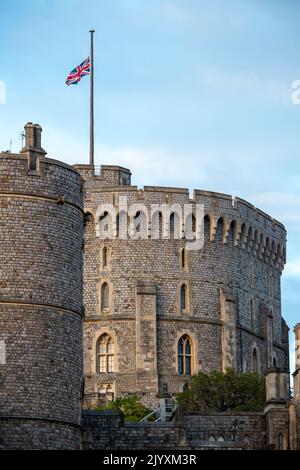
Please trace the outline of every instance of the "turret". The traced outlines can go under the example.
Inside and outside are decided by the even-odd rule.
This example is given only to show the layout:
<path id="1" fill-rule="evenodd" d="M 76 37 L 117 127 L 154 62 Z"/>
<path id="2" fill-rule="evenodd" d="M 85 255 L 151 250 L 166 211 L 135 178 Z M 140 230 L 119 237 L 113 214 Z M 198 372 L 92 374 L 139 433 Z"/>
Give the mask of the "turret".
<path id="1" fill-rule="evenodd" d="M 54 160 L 45 158 L 46 153 L 41 146 L 41 126 L 28 123 L 25 127 L 25 145 L 20 154 L 0 153 L 0 218 L 1 222 L 0 241 L 0 375 L 0 447 L 7 449 L 80 449 L 80 394 L 82 387 L 82 255 L 83 233 L 83 180 L 74 168 Z"/>

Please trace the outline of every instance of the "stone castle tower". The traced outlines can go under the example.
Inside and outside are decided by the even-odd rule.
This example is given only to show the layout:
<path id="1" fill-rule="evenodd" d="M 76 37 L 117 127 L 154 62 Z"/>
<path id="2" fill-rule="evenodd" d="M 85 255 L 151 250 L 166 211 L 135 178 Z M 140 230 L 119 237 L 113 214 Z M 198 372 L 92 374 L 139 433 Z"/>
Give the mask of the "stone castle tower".
<path id="1" fill-rule="evenodd" d="M 100 173 L 91 165 L 76 165 L 85 182 L 85 207 L 86 217 L 84 251 L 84 303 L 85 307 L 84 342 L 85 406 L 94 406 L 120 395 L 129 393 L 142 395 L 145 402 L 154 407 L 162 394 L 175 395 L 188 385 L 191 375 L 200 371 L 235 369 L 239 371 L 253 370 L 263 374 L 270 367 L 289 368 L 288 349 L 288 329 L 281 315 L 281 293 L 280 280 L 285 261 L 286 232 L 283 225 L 244 200 L 224 194 L 195 190 L 192 200 L 187 189 L 145 186 L 143 190 L 131 185 L 131 172 L 127 169 L 115 166 L 102 166 Z M 185 223 L 181 211 L 186 203 L 195 208 L 199 204 L 204 204 L 204 250 L 188 250 L 189 237 L 185 235 Z M 130 236 L 120 232 L 121 220 L 125 219 Z M 125 197 L 129 208 L 126 216 L 123 207 Z M 197 228 L 192 226 L 192 240 Z M 168 210 L 162 214 L 164 206 Z"/>
<path id="2" fill-rule="evenodd" d="M 286 232 L 283 225 L 244 200 L 224 194 L 195 190 L 191 200 L 188 189 L 145 186 L 142 190 L 132 185 L 130 170 L 121 167 L 104 165 L 101 170 L 89 165 L 72 166 L 47 158 L 41 144 L 41 127 L 28 122 L 25 128 L 25 145 L 20 154 L 0 153 L 0 235 L 1 257 L 0 280 L 0 448 L 81 448 L 81 419 L 80 400 L 84 397 L 84 407 L 91 407 L 128 393 L 142 395 L 145 403 L 155 407 L 160 397 L 175 395 L 189 384 L 191 376 L 199 371 L 224 370 L 230 367 L 240 371 L 253 370 L 267 375 L 267 399 L 266 416 L 258 418 L 266 425 L 270 445 L 288 446 L 289 431 L 293 440 L 291 448 L 300 447 L 299 343 L 300 335 L 299 323 L 295 328 L 297 344 L 294 399 L 289 410 L 288 371 L 289 367 L 288 328 L 281 315 L 281 293 L 280 280 L 285 261 Z M 195 215 L 198 204 L 204 207 L 204 249 L 188 249 L 199 231 Z M 184 205 L 193 207 L 189 219 L 183 216 Z M 82 357 L 84 361 L 84 383 L 83 378 Z"/>
<path id="3" fill-rule="evenodd" d="M 25 145 L 20 154 L 0 153 L 0 302 L 0 448 L 69 448 L 78 449 L 80 445 L 80 396 L 82 385 L 82 252 L 83 230 L 83 181 L 75 169 L 62 163 L 45 157 L 46 152 L 41 147 L 41 127 L 28 122 L 25 128 Z"/>

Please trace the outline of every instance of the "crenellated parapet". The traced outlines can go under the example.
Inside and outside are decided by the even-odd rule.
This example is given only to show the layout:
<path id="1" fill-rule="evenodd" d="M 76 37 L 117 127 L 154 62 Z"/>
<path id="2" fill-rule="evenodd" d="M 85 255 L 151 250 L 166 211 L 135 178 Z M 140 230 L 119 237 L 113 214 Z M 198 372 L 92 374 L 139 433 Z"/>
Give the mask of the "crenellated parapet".
<path id="1" fill-rule="evenodd" d="M 112 390 L 118 396 L 128 392 L 145 394 L 146 403 L 155 406 L 155 395 L 167 386 L 170 393 L 175 395 L 187 385 L 190 375 L 199 371 L 225 370 L 229 367 L 241 371 L 253 370 L 262 373 L 269 367 L 287 367 L 286 332 L 282 325 L 280 297 L 280 275 L 285 263 L 286 230 L 282 224 L 244 200 L 227 194 L 197 190 L 191 195 L 187 188 L 147 186 L 140 188 L 130 185 L 130 171 L 120 167 L 104 166 L 95 174 L 95 167 L 77 165 L 76 168 L 84 179 L 86 224 L 84 248 L 85 264 L 84 278 L 86 375 L 86 403 L 97 403 L 97 390 Z M 123 356 L 122 374 L 109 375 L 95 371 L 90 365 L 96 353 L 90 338 L 102 335 L 105 327 L 110 338 L 118 338 L 118 353 L 115 358 L 116 369 L 120 370 Z M 141 296 L 136 287 L 141 285 L 152 285 L 154 293 L 145 292 Z M 185 346 L 189 352 L 185 360 L 180 352 Z M 140 361 L 141 355 L 146 372 L 141 373 Z M 147 346 L 141 350 L 141 337 Z M 126 172 L 128 180 L 121 179 Z"/>
<path id="2" fill-rule="evenodd" d="M 88 190 L 85 211 L 93 215 L 96 226 L 96 232 L 99 233 L 99 221 L 107 211 L 111 218 L 111 234 L 113 238 L 119 238 L 118 223 L 119 212 L 124 210 L 124 200 L 128 214 L 128 236 L 134 236 L 136 214 L 140 212 L 143 231 L 148 239 L 157 238 L 157 217 L 160 212 L 162 216 L 160 238 L 167 238 L 170 233 L 170 217 L 174 214 L 177 228 L 174 238 L 187 239 L 186 230 L 187 223 L 183 207 L 190 206 L 196 217 L 195 205 L 203 205 L 202 220 L 197 220 L 194 236 L 197 229 L 199 233 L 202 222 L 208 234 L 205 240 L 215 244 L 217 230 L 220 232 L 217 240 L 225 245 L 230 244 L 250 254 L 255 258 L 264 262 L 281 272 L 286 262 L 286 231 L 284 225 L 243 199 L 226 194 L 199 190 L 194 190 L 192 200 L 187 188 L 175 188 L 146 186 L 142 189 L 130 185 L 130 171 L 121 167 L 103 166 L 99 175 L 95 175 L 92 168 L 88 165 L 77 165 L 76 168 L 86 180 Z M 125 183 L 122 179 L 122 175 L 129 176 Z M 113 205 L 113 212 L 109 211 Z"/>
<path id="3" fill-rule="evenodd" d="M 198 203 L 204 203 L 205 216 L 209 222 L 210 234 L 209 238 L 211 242 L 215 241 L 218 224 L 222 224 L 222 243 L 227 245 L 230 234 L 234 246 L 251 253 L 255 258 L 259 259 L 276 268 L 282 270 L 286 262 L 286 231 L 284 226 L 279 222 L 251 204 L 240 198 L 225 194 L 205 191 L 194 190 L 194 200 Z"/>

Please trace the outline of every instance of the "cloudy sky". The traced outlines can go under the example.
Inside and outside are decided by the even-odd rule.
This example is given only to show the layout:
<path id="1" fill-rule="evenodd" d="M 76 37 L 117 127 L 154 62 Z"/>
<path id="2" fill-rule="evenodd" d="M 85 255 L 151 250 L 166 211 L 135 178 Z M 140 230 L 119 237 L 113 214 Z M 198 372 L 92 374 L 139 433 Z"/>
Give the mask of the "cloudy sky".
<path id="1" fill-rule="evenodd" d="M 72 164 L 88 162 L 89 102 L 89 82 L 87 77 L 77 86 L 66 87 L 65 80 L 67 73 L 89 54 L 89 28 L 95 28 L 95 149 L 96 163 L 120 164 L 133 170 L 133 184 L 179 186 L 224 192 L 245 198 L 285 224 L 288 231 L 288 261 L 283 278 L 283 314 L 291 327 L 300 320 L 300 106 L 291 102 L 292 82 L 300 79 L 300 2 L 295 0 L 27 0 L 0 0 L 0 50 L 1 56 L 0 79 L 6 85 L 6 104 L 0 105 L 0 149 L 8 150 L 12 138 L 12 151 L 18 151 L 21 146 L 19 135 L 26 121 L 40 122 L 44 130 L 43 145 L 49 155 Z"/>

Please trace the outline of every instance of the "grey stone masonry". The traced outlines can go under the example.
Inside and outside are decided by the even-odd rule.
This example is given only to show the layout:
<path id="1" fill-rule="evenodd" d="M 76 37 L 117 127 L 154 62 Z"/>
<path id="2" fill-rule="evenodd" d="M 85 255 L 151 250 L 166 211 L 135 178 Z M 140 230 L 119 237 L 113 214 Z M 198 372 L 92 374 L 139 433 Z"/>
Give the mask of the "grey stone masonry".
<path id="1" fill-rule="evenodd" d="M 173 422 L 157 423 L 125 423 L 122 413 L 106 411 L 102 412 L 92 411 L 83 411 L 82 424 L 83 448 L 87 449 L 118 450 L 144 449 L 161 450 L 174 449 L 179 450 L 226 449 L 267 449 L 268 445 L 266 437 L 266 422 L 264 413 L 218 413 L 214 412 L 188 413 Z"/>
<path id="2" fill-rule="evenodd" d="M 144 402 L 151 406 L 157 406 L 159 393 L 166 388 L 171 395 L 176 395 L 190 380 L 190 374 L 180 373 L 178 361 L 178 340 L 185 335 L 189 338 L 191 347 L 191 372 L 221 370 L 232 367 L 238 371 L 255 370 L 262 374 L 270 367 L 288 367 L 288 329 L 281 315 L 281 275 L 286 259 L 286 231 L 282 224 L 242 199 L 219 193 L 195 190 L 191 200 L 188 189 L 146 186 L 141 190 L 120 178 L 121 171 L 130 172 L 119 167 L 105 166 L 96 175 L 94 166 L 76 165 L 85 182 L 85 211 L 86 215 L 84 253 L 84 303 L 85 307 L 84 342 L 85 406 L 93 407 L 99 403 L 100 392 L 108 386 L 115 396 L 133 393 L 143 396 Z M 150 213 L 154 204 L 182 207 L 186 204 L 204 204 L 204 249 L 187 251 L 188 239 L 183 221 L 179 220 L 181 238 L 158 236 Z M 100 371 L 97 365 L 97 340 L 105 334 L 112 338 L 114 346 L 114 371 Z M 135 204 L 136 210 L 128 215 L 129 234 L 133 234 L 137 216 L 140 222 L 140 233 L 147 236 L 124 237 L 119 228 L 124 197 L 131 208 Z M 153 295 L 137 295 L 138 283 L 150 283 L 155 291 Z M 115 214 L 108 213 L 105 224 L 111 236 L 100 236 L 101 221 L 108 207 L 113 207 Z M 103 310 L 101 304 L 103 284 L 109 288 L 109 305 Z M 186 290 L 186 306 L 182 310 L 180 302 L 182 284 Z M 165 229 L 170 221 L 164 219 L 161 226 Z M 185 263 L 182 267 L 182 250 L 185 250 Z M 143 310 L 147 311 L 147 317 L 143 320 Z M 141 343 L 146 350 L 141 354 Z"/>
<path id="3" fill-rule="evenodd" d="M 22 154 L 0 153 L 0 337 L 1 349 L 0 372 L 0 448 L 13 449 L 33 448 L 40 449 L 68 448 L 73 449 L 80 448 L 80 397 L 82 386 L 82 320 L 83 316 L 82 287 L 83 203 L 83 180 L 74 168 L 54 160 L 46 158 L 40 142 L 41 126 L 29 124 L 25 127 L 26 139 Z"/>

